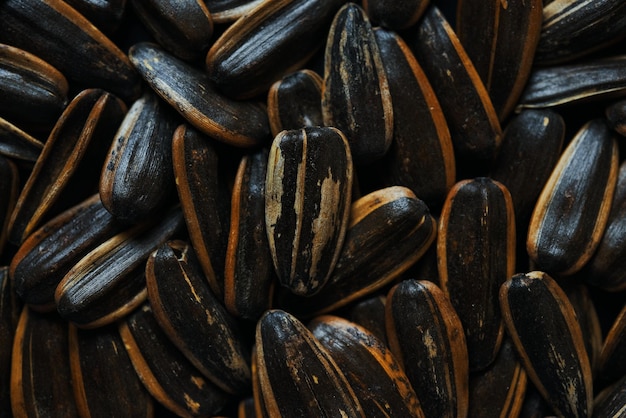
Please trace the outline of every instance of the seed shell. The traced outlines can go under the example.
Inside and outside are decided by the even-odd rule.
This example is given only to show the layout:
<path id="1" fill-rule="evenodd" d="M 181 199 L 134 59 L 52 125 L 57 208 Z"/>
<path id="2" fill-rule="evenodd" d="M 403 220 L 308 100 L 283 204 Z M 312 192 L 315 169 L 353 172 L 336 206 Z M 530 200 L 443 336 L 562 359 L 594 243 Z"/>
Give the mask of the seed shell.
<path id="1" fill-rule="evenodd" d="M 468 355 L 462 326 L 460 321 L 448 299 L 438 287 L 430 282 L 410 279 L 401 282 L 390 290 L 387 296 L 386 311 L 386 324 L 389 347 L 402 366 L 420 400 L 424 415 L 428 417 L 459 418 L 467 416 L 468 406 Z"/>
<path id="2" fill-rule="evenodd" d="M 297 295 L 312 295 L 319 291 L 328 280 L 341 250 L 348 223 L 353 172 L 351 152 L 345 136 L 335 128 L 315 127 L 282 132 L 274 139 L 269 154 L 266 179 L 265 212 L 266 231 L 274 265 L 281 284 Z"/>
<path id="3" fill-rule="evenodd" d="M 135 371 L 150 394 L 169 410 L 182 417 L 188 418 L 202 416 L 210 416 L 220 411 L 230 399 L 226 394 L 204 378 L 199 372 L 170 341 L 158 325 L 149 304 L 145 304 L 128 316 L 125 321 L 120 323 L 119 331 Z"/>
<path id="4" fill-rule="evenodd" d="M 620 0 L 559 0 L 546 5 L 543 11 L 543 24 L 539 44 L 536 51 L 535 62 L 540 65 L 553 64 L 572 60 L 620 41 L 626 34 L 626 4 Z"/>
<path id="5" fill-rule="evenodd" d="M 392 141 L 393 129 L 393 109 L 386 75 L 372 27 L 363 9 L 353 3 L 348 3 L 337 12 L 327 38 L 325 54 L 324 81 L 322 96 L 322 112 L 324 125 L 337 127 L 347 136 L 355 164 L 366 164 L 381 158 L 387 151 Z"/>
<path id="6" fill-rule="evenodd" d="M 110 36 L 115 34 L 125 16 L 127 0 L 64 0 L 86 18 L 105 34 Z"/>
<path id="7" fill-rule="evenodd" d="M 158 221 L 145 222 L 114 236 L 91 251 L 77 262 L 64 277 L 57 287 L 55 294 L 57 309 L 64 318 L 83 328 L 94 328 L 103 326 L 118 320 L 140 305 L 146 298 L 146 285 L 144 275 L 145 263 L 150 253 L 167 240 L 172 238 L 182 227 L 183 223 L 182 215 L 178 209 L 174 209 Z"/>
<path id="8" fill-rule="evenodd" d="M 503 284 L 500 293 L 500 300 L 504 321 L 529 378 L 558 415 L 572 417 L 587 417 L 591 416 L 593 390 L 591 369 L 585 348 L 582 333 L 573 308 L 566 296 L 553 279 L 544 272 L 535 271 L 525 274 L 517 274 Z M 536 309 L 527 309 L 531 305 Z"/>
<path id="9" fill-rule="evenodd" d="M 13 123 L 25 128 L 39 130 L 50 130 L 67 104 L 68 84 L 64 76 L 54 67 L 38 57 L 23 50 L 8 45 L 0 44 L 0 114 Z"/>
<path id="10" fill-rule="evenodd" d="M 387 155 L 383 158 L 379 175 L 383 176 L 387 185 L 401 185 L 409 188 L 432 209 L 440 208 L 448 191 L 454 185 L 456 172 L 454 153 L 450 133 L 445 117 L 438 100 L 424 72 L 405 42 L 395 33 L 388 30 L 377 28 L 374 33 L 388 81 L 394 116 L 393 141 Z"/>
<path id="11" fill-rule="evenodd" d="M 336 362 L 355 393 L 358 400 L 368 417 L 424 417 L 419 401 L 407 377 L 399 364 L 385 344 L 365 329 L 347 320 L 334 316 L 319 316 L 309 323 L 308 327 L 314 336 L 329 353 Z"/>
<path id="12" fill-rule="evenodd" d="M 213 33 L 213 21 L 204 1 L 196 0 L 129 0 L 133 7 L 138 17 L 159 44 L 169 52 L 184 60 L 191 60 L 199 58 L 207 51 L 210 45 L 210 39 Z"/>
<path id="13" fill-rule="evenodd" d="M 139 95 L 140 79 L 132 67 L 126 55 L 110 40 L 83 16 L 62 0 L 39 0 L 35 1 L 17 0 L 3 1 L 0 7 L 0 19 L 3 23 L 3 29 L 0 33 L 0 41 L 25 50 L 41 58 L 59 70 L 67 79 L 83 88 L 91 87 L 104 88 L 125 100 L 132 101 Z"/>
<path id="14" fill-rule="evenodd" d="M 494 361 L 499 349 L 504 330 L 498 300 L 498 293 L 501 285 L 515 272 L 515 224 L 512 200 L 506 187 L 488 178 L 477 178 L 473 180 L 464 180 L 456 184 L 449 193 L 440 218 L 437 247 L 439 273 L 441 288 L 451 301 L 462 322 L 465 333 L 470 362 L 470 371 L 483 370 Z"/>
<path id="15" fill-rule="evenodd" d="M 618 166 L 618 153 L 617 144 L 612 132 L 603 120 L 595 119 L 584 125 L 566 148 L 539 197 L 532 216 L 527 239 L 527 250 L 529 255 L 539 268 L 553 274 L 569 275 L 579 271 L 592 256 L 599 243 L 607 222 L 617 178 Z"/>
<path id="16" fill-rule="evenodd" d="M 364 412 L 351 386 L 330 354 L 303 324 L 289 313 L 278 310 L 269 310 L 258 322 L 256 330 L 256 351 L 259 381 L 268 415 L 272 417 L 309 417 L 332 416 L 365 417 Z"/>
<path id="17" fill-rule="evenodd" d="M 11 217 L 9 229 L 9 240 L 15 244 L 20 244 L 40 225 L 59 213 L 59 208 L 66 209 L 92 195 L 97 187 L 98 173 L 114 134 L 126 111 L 124 103 L 114 96 L 101 90 L 91 89 L 79 93 L 66 108 L 50 135 L 19 197 Z"/>
<path id="18" fill-rule="evenodd" d="M 211 138 L 239 147 L 251 147 L 259 144 L 268 139 L 270 130 L 266 109 L 262 104 L 249 101 L 235 101 L 227 98 L 217 92 L 205 73 L 171 55 L 155 44 L 139 43 L 130 48 L 129 55 L 131 62 L 144 79 L 157 94 L 174 108 L 193 126 Z"/>
<path id="19" fill-rule="evenodd" d="M 268 94 L 268 112 L 272 135 L 276 136 L 283 130 L 290 130 L 323 125 L 321 102 L 323 80 L 317 73 L 311 70 L 305 69 L 287 75 L 272 85 Z"/>
<path id="20" fill-rule="evenodd" d="M 171 241 L 163 244 L 150 256 L 146 268 L 146 275 L 149 301 L 158 322 L 169 338 L 200 372 L 221 389 L 229 393 L 242 394 L 249 390 L 250 380 L 250 372 L 248 350 L 242 338 L 242 334 L 234 319 L 214 296 L 202 274 L 194 254 L 189 245 L 181 241 Z"/>
<path id="21" fill-rule="evenodd" d="M 500 0 L 460 0 L 457 5 L 457 32 L 459 39 L 485 85 L 500 121 L 504 121 L 514 108 L 529 77 L 542 26 L 542 15 L 543 5 L 541 0 L 503 2 Z"/>
<path id="22" fill-rule="evenodd" d="M 303 65 L 323 43 L 324 39 L 334 15 L 345 0 L 276 0 L 268 2 L 263 2 L 232 24 L 213 44 L 206 57 L 206 64 L 210 77 L 225 95 L 238 99 L 250 98 L 268 90 L 274 82 Z"/>
<path id="23" fill-rule="evenodd" d="M 108 417 L 131 418 L 152 418 L 154 414 L 153 401 L 135 372 L 122 340 L 116 327 L 111 326 L 93 330 L 80 330 L 70 325 L 69 338 L 69 355 L 75 399 L 81 417 L 102 418 Z"/>
<path id="24" fill-rule="evenodd" d="M 34 309 L 39 310 L 55 309 L 54 295 L 56 288 L 63 278 L 78 261 L 97 246 L 121 231 L 122 227 L 104 207 L 97 194 L 65 211 L 44 225 L 28 237 L 20 247 L 11 261 L 10 272 L 17 294 Z"/>
<path id="25" fill-rule="evenodd" d="M 265 226 L 265 182 L 268 159 L 268 150 L 262 150 L 243 157 L 240 163 L 232 193 L 230 230 L 226 255 L 224 303 L 227 309 L 233 316 L 256 321 L 271 305 L 275 279 L 275 274 Z"/>
<path id="26" fill-rule="evenodd" d="M 593 417 L 596 418 L 617 418 L 623 416 L 626 409 L 626 376 L 610 388 L 608 393 L 605 394 L 605 398 L 595 403 Z"/>
<path id="27" fill-rule="evenodd" d="M 263 0 L 206 0 L 206 4 L 211 13 L 212 18 L 215 23 L 228 23 L 236 20 L 249 12 L 263 2 Z"/>
<path id="28" fill-rule="evenodd" d="M 486 89 L 479 75 L 456 35 L 438 8 L 431 4 L 418 24 L 403 33 L 403 37 L 415 55 L 416 59 L 420 63 L 436 94 L 448 123 L 457 161 L 462 160 L 474 164 L 491 160 L 501 140 L 502 133 L 497 114 Z"/>
<path id="29" fill-rule="evenodd" d="M 626 376 L 626 304 L 621 310 L 617 317 L 614 321 L 607 334 L 603 344 L 600 356 L 600 362 L 597 382 L 603 384 L 612 383 L 620 379 L 622 376 Z"/>
<path id="30" fill-rule="evenodd" d="M 11 373 L 11 408 L 15 417 L 59 416 L 71 418 L 79 416 L 73 394 L 73 385 L 68 354 L 68 324 L 56 316 L 43 315 L 30 311 L 26 306 L 21 313 L 13 345 Z"/>
<path id="31" fill-rule="evenodd" d="M 99 185 L 99 192 L 104 206 L 119 220 L 128 223 L 136 223 L 152 216 L 166 205 L 168 199 L 174 191 L 174 176 L 172 168 L 172 137 L 178 121 L 167 105 L 160 100 L 154 93 L 149 92 L 133 103 L 117 130 L 102 168 Z"/>
<path id="32" fill-rule="evenodd" d="M 228 238 L 229 222 L 228 192 L 225 187 L 224 178 L 220 173 L 218 154 L 208 138 L 195 129 L 187 125 L 181 125 L 176 129 L 172 142 L 172 152 L 175 180 L 179 198 L 192 245 L 208 282 L 213 292 L 220 300 L 224 297 L 224 272 Z"/>
<path id="33" fill-rule="evenodd" d="M 606 58 L 601 58 L 568 64 L 537 68 L 532 72 L 518 103 L 516 111 L 526 108 L 542 108 L 592 100 L 596 101 L 608 98 L 622 97 L 626 95 L 626 73 L 624 69 L 626 62 L 626 55 L 619 55 Z"/>
<path id="34" fill-rule="evenodd" d="M 354 202 L 351 208 L 350 223 L 339 259 L 328 283 L 317 295 L 306 297 L 291 297 L 287 300 L 282 301 L 290 310 L 299 314 L 320 314 L 329 312 L 377 290 L 388 284 L 403 273 L 421 257 L 436 238 L 436 224 L 426 205 L 405 187 L 395 186 L 373 192 Z"/>

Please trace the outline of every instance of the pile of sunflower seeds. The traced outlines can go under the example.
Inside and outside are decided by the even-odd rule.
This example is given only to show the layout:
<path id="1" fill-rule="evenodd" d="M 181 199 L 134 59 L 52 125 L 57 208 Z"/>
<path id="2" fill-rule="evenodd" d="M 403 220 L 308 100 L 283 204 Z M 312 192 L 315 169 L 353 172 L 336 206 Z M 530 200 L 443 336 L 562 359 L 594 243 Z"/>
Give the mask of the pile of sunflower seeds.
<path id="1" fill-rule="evenodd" d="M 626 165 L 623 161 L 626 125 L 626 3 L 622 0 L 404 0 L 128 0 L 0 0 L 0 417 L 466 417 L 626 417 Z"/>

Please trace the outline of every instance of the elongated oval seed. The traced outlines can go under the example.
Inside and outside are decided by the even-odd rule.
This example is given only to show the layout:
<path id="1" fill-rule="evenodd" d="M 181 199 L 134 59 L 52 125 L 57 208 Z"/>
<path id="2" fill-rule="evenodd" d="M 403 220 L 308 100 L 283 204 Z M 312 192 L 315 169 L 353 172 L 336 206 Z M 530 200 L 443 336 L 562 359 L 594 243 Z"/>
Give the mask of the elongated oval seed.
<path id="1" fill-rule="evenodd" d="M 495 359 L 503 336 L 503 326 L 498 301 L 498 293 L 501 285 L 515 272 L 515 222 L 512 202 L 508 189 L 499 183 L 487 178 L 478 178 L 473 180 L 463 180 L 455 185 L 448 196 L 440 217 L 437 248 L 439 275 L 442 289 L 450 299 L 463 324 L 467 342 L 471 371 L 483 370 Z"/>
<path id="2" fill-rule="evenodd" d="M 45 224 L 26 239 L 12 259 L 10 267 L 11 276 L 14 282 L 16 291 L 25 302 L 38 310 L 55 309 L 54 294 L 57 286 L 72 267 L 85 255 L 103 242 L 122 230 L 122 225 L 115 220 L 102 204 L 98 195 L 94 196 L 69 209 Z"/>
<path id="3" fill-rule="evenodd" d="M 68 340 L 68 324 L 56 315 L 46 315 L 35 313 L 24 307 L 17 328 L 13 347 L 11 377 L 11 408 L 14 416 L 32 417 L 45 416 L 61 416 L 71 418 L 79 416 L 73 394 L 73 385 L 70 366 Z"/>
<path id="4" fill-rule="evenodd" d="M 596 249 L 606 225 L 617 179 L 618 163 L 618 148 L 612 132 L 603 120 L 597 119 L 587 123 L 581 128 L 565 150 L 539 197 L 532 216 L 527 239 L 527 250 L 529 255 L 539 268 L 549 273 L 567 275 L 575 273 L 583 267 Z"/>
<path id="5" fill-rule="evenodd" d="M 202 274 L 194 254 L 189 245 L 181 241 L 172 241 L 162 244 L 150 257 L 146 266 L 146 276 L 149 300 L 156 318 L 158 322 L 170 339 L 200 371 L 205 376 L 221 389 L 229 393 L 242 394 L 249 390 L 250 374 L 248 350 L 243 340 L 242 332 L 232 316 L 227 313 L 225 309 L 212 293 Z"/>
<path id="6" fill-rule="evenodd" d="M 497 114 L 481 79 L 454 32 L 443 15 L 436 6 L 431 4 L 420 21 L 404 33 L 404 38 L 422 67 L 432 86 L 443 110 L 449 127 L 457 162 L 462 161 L 475 165 L 491 160 L 501 140 L 502 133 Z"/>
<path id="7" fill-rule="evenodd" d="M 36 161 L 43 147 L 43 143 L 38 140 L 3 118 L 0 118 L 0 154 L 19 160 L 23 160 L 32 162 Z"/>
<path id="8" fill-rule="evenodd" d="M 583 418 L 591 415 L 593 391 L 591 370 L 582 335 L 575 313 L 565 294 L 551 277 L 542 272 L 535 271 L 525 274 L 517 274 L 502 285 L 499 298 L 507 331 L 511 336 L 530 379 L 558 415 Z M 535 309 L 527 309 L 532 305 Z"/>
<path id="9" fill-rule="evenodd" d="M 269 153 L 266 182 L 265 216 L 268 241 L 274 264 L 281 284 L 300 296 L 316 294 L 328 280 L 337 260 L 342 247 L 348 222 L 353 171 L 350 148 L 344 135 L 335 128 L 314 127 L 282 132 L 275 138 Z"/>
<path id="10" fill-rule="evenodd" d="M 342 318 L 328 315 L 318 317 L 309 323 L 308 327 L 315 337 L 330 354 L 336 362 L 353 389 L 362 407 L 369 417 L 425 417 L 417 397 L 405 373 L 389 349 L 371 333 L 356 324 Z"/>
<path id="11" fill-rule="evenodd" d="M 391 288 L 387 296 L 386 311 L 386 323 L 389 345 L 395 356 L 400 362 L 418 397 L 426 417 L 459 418 L 467 416 L 468 404 L 468 355 L 462 325 L 449 300 L 437 286 L 430 282 L 408 279 Z"/>
<path id="12" fill-rule="evenodd" d="M 206 65 L 211 78 L 226 95 L 239 99 L 252 97 L 267 90 L 276 81 L 288 73 L 300 67 L 322 44 L 335 13 L 346 0 L 277 0 L 262 3 L 231 25 L 213 44 L 206 57 Z"/>
<path id="13" fill-rule="evenodd" d="M 322 95 L 322 108 L 324 125 L 338 127 L 346 135 L 356 164 L 366 164 L 381 158 L 387 151 L 392 141 L 393 129 L 393 111 L 386 74 L 380 56 L 380 52 L 373 33 L 372 27 L 364 11 L 354 3 L 347 3 L 336 15 L 328 35 L 325 52 L 324 85 Z"/>
<path id="14" fill-rule="evenodd" d="M 485 85 L 500 121 L 503 122 L 514 108 L 530 74 L 534 56 L 540 37 L 542 21 L 542 0 L 503 2 L 499 0 L 460 0 L 457 5 L 457 32 L 459 39 Z"/>
<path id="15" fill-rule="evenodd" d="M 96 88 L 83 91 L 76 96 L 61 115 L 49 137 L 26 183 L 21 192 L 11 217 L 9 229 L 9 241 L 19 245 L 38 227 L 57 213 L 51 212 L 55 209 L 62 210 L 68 208 L 92 195 L 94 191 L 94 182 L 98 177 L 97 173 L 100 169 L 113 136 L 126 111 L 126 106 L 119 98 Z"/>
<path id="16" fill-rule="evenodd" d="M 231 208 L 231 224 L 226 255 L 224 303 L 229 312 L 235 316 L 251 320 L 258 320 L 266 309 L 270 309 L 274 289 L 275 275 L 265 224 L 265 180 L 267 171 L 268 155 L 267 149 L 243 157 L 240 163 L 232 193 Z"/>
<path id="17" fill-rule="evenodd" d="M 251 147 L 259 144 L 268 139 L 270 131 L 266 108 L 261 104 L 256 102 L 234 101 L 218 93 L 206 73 L 174 57 L 156 45 L 148 43 L 139 43 L 130 48 L 129 55 L 131 62 L 154 91 L 177 111 L 193 126 L 210 137 L 228 144 L 240 147 Z"/>
<path id="18" fill-rule="evenodd" d="M 270 417 L 308 417 L 315 418 L 324 416 L 351 417 L 366 417 L 353 390 L 331 355 L 302 323 L 287 312 L 276 310 L 267 311 L 257 324 L 255 341 L 259 381 L 263 396 L 263 402 Z"/>

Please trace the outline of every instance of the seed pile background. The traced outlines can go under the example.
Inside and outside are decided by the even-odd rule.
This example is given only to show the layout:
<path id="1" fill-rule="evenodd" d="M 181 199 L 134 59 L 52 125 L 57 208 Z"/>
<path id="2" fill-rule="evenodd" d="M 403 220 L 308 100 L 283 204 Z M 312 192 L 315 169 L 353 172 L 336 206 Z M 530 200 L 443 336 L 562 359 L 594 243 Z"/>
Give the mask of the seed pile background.
<path id="1" fill-rule="evenodd" d="M 149 417 L 154 416 L 323 417 L 626 417 L 626 165 L 623 161 L 626 127 L 626 3 L 621 0 L 467 0 L 449 1 L 331 0 L 175 1 L 3 0 L 0 5 L 0 260 L 0 417 Z"/>

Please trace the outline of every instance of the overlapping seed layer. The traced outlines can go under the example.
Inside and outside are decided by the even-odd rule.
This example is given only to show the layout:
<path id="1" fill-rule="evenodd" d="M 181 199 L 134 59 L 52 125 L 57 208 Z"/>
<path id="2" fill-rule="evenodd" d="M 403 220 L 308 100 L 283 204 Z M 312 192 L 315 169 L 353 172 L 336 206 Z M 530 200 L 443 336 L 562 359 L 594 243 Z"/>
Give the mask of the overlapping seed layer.
<path id="1" fill-rule="evenodd" d="M 0 418 L 17 417 L 487 417 L 626 417 L 626 149 L 626 8 L 622 0 L 422 0 L 416 1 L 358 0 L 5 0 L 0 7 Z"/>

